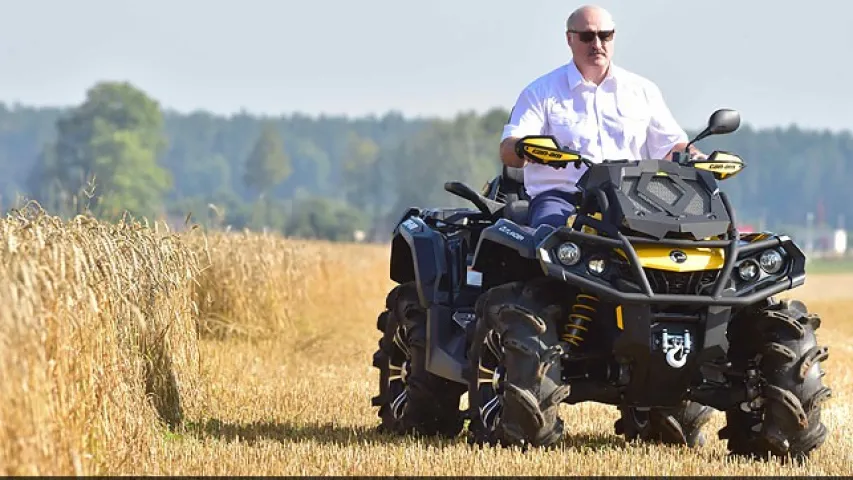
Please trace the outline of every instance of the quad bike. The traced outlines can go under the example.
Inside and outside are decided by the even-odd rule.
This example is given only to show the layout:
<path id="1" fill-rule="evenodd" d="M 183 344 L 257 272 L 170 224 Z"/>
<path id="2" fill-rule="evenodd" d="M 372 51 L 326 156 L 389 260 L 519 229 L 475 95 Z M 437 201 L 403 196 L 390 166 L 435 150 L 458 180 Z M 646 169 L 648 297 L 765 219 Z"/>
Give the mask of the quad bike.
<path id="1" fill-rule="evenodd" d="M 526 227 L 526 201 L 519 189 L 503 193 L 506 173 L 490 183 L 481 195 L 458 183 L 446 183 L 445 189 L 470 200 L 477 209 L 410 210 L 399 223 L 392 245 L 391 278 L 401 284 L 391 292 L 378 324 L 384 335 L 373 363 L 380 369 L 380 395 L 374 399 L 387 429 L 425 434 L 457 435 L 468 417 L 470 442 L 533 446 L 555 445 L 565 429 L 558 413 L 558 405 L 590 401 L 617 406 L 621 416 L 614 428 L 629 439 L 692 445 L 703 443 L 702 429 L 713 409 L 725 412 L 726 424 L 719 434 L 732 454 L 805 457 L 824 442 L 827 431 L 820 418 L 821 403 L 832 395 L 819 364 L 828 359 L 828 349 L 817 344 L 815 333 L 821 321 L 798 300 L 779 301 L 773 296 L 805 283 L 805 256 L 789 237 L 769 233 L 739 234 L 731 205 L 717 183 L 738 174 L 745 165 L 737 155 L 716 150 L 705 160 L 677 154 L 673 161 L 651 160 L 591 162 L 560 146 L 552 136 L 530 136 L 518 141 L 517 152 L 530 160 L 558 168 L 587 168 L 578 183 L 578 209 L 565 227 Z M 741 119 L 735 110 L 715 111 L 706 129 L 692 141 L 737 130 Z M 469 410 L 458 411 L 459 398 L 468 389 Z"/>

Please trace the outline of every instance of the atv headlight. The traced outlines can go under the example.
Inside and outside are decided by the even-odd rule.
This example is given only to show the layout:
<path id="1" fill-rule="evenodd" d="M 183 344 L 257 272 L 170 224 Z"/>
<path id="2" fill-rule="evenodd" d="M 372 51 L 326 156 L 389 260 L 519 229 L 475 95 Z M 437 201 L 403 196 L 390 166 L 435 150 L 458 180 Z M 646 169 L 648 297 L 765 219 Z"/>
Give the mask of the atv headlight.
<path id="1" fill-rule="evenodd" d="M 764 271 L 771 274 L 779 273 L 784 265 L 784 261 L 782 256 L 777 250 L 768 250 L 763 252 L 759 258 L 759 265 Z"/>
<path id="2" fill-rule="evenodd" d="M 759 274 L 759 265 L 755 261 L 751 260 L 747 260 L 740 264 L 738 268 L 738 275 L 743 281 L 750 282 L 758 278 Z"/>
<path id="3" fill-rule="evenodd" d="M 606 262 L 603 258 L 598 257 L 590 259 L 587 266 L 590 272 L 598 276 L 602 275 L 605 271 L 607 266 Z"/>
<path id="4" fill-rule="evenodd" d="M 561 263 L 566 266 L 571 266 L 576 264 L 580 261 L 581 255 L 581 251 L 579 246 L 572 242 L 566 242 L 558 246 L 557 253 L 557 257 L 560 262 Z"/>

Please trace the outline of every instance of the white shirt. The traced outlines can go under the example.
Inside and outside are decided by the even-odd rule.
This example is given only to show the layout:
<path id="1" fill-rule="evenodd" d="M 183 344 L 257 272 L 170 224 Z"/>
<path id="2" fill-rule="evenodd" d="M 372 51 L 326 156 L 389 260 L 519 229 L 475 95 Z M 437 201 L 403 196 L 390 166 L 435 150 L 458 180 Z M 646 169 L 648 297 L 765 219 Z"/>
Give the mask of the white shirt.
<path id="1" fill-rule="evenodd" d="M 599 86 L 584 80 L 574 63 L 571 61 L 532 81 L 521 93 L 504 128 L 502 137 L 547 134 L 554 135 L 562 146 L 573 148 L 594 162 L 600 162 L 605 159 L 663 159 L 677 143 L 688 141 L 686 133 L 678 124 L 667 107 L 657 86 L 649 80 L 611 64 L 610 73 Z M 544 191 L 554 189 L 576 192 L 574 185 L 586 168 L 577 169 L 571 164 L 563 170 L 529 162 L 524 169 L 524 181 L 528 193 L 532 198 Z"/>

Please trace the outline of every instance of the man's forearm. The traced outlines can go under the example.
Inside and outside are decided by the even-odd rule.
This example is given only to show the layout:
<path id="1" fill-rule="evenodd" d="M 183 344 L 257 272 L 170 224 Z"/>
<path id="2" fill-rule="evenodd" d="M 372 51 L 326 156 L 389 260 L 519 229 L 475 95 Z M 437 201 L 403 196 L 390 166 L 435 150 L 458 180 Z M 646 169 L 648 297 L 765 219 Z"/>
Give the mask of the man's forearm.
<path id="1" fill-rule="evenodd" d="M 511 167 L 519 168 L 524 167 L 525 163 L 526 163 L 524 159 L 518 157 L 515 151 L 515 146 L 519 138 L 513 137 L 508 137 L 500 143 L 500 157 L 504 165 Z"/>

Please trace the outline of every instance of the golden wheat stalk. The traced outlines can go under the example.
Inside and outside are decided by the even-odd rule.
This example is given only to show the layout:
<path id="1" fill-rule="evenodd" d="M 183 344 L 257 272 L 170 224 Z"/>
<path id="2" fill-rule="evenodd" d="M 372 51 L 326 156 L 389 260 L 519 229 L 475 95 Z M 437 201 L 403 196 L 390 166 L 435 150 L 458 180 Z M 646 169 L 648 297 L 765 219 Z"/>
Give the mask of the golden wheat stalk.
<path id="1" fill-rule="evenodd" d="M 82 216 L 64 222 L 33 207 L 13 212 L 0 221 L 0 373 L 0 465 L 4 474 L 48 475 L 138 471 L 155 453 L 159 432 L 164 424 L 179 425 L 187 411 L 200 406 L 199 359 L 193 300 L 194 282 L 200 270 L 197 255 L 176 235 L 159 234 L 134 222 L 107 224 Z"/>

